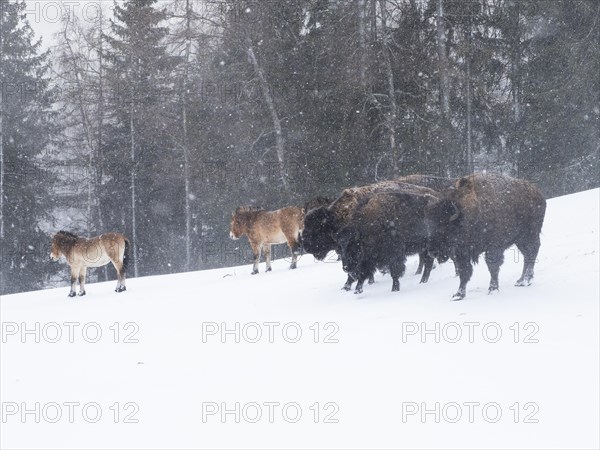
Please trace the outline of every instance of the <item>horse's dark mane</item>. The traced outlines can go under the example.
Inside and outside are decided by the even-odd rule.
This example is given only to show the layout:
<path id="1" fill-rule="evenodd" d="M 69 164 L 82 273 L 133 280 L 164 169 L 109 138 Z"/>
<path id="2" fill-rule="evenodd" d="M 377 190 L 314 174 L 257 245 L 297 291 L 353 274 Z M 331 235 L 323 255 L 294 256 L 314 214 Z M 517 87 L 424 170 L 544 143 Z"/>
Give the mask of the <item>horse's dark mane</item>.
<path id="1" fill-rule="evenodd" d="M 56 234 L 58 235 L 62 235 L 66 238 L 73 239 L 78 239 L 78 236 L 70 232 L 63 230 L 60 231 Z"/>
<path id="2" fill-rule="evenodd" d="M 257 212 L 264 211 L 264 209 L 259 207 L 253 206 L 240 206 L 236 208 L 235 213 L 236 214 L 240 213 L 244 213 Z"/>
<path id="3" fill-rule="evenodd" d="M 68 251 L 76 243 L 79 237 L 72 233 L 67 231 L 62 230 L 55 234 L 53 241 L 63 250 Z"/>

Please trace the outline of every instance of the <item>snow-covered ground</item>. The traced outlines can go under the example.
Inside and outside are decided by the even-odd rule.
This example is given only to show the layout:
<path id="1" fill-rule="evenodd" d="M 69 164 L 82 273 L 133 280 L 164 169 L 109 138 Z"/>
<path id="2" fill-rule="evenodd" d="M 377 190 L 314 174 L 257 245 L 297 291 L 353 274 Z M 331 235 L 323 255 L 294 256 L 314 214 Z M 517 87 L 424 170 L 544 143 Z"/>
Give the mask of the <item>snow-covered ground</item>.
<path id="1" fill-rule="evenodd" d="M 315 263 L 309 254 L 301 258 L 298 270 L 288 271 L 286 260 L 275 261 L 272 272 L 250 276 L 251 266 L 129 280 L 126 294 L 114 294 L 115 282 L 88 285 L 86 298 L 67 299 L 68 287 L 1 298 L 1 448 L 362 448 L 599 448 L 599 193 L 598 189 L 549 200 L 534 284 L 524 289 L 512 286 L 523 268 L 520 254 L 510 249 L 500 273 L 500 293 L 487 296 L 489 276 L 484 262 L 476 267 L 464 301 L 450 302 L 458 284 L 451 263 L 436 268 L 426 286 L 413 274 L 418 261 L 411 259 L 399 293 L 392 293 L 390 276 L 376 275 L 376 283 L 359 296 L 339 290 L 345 279 L 339 262 Z"/>

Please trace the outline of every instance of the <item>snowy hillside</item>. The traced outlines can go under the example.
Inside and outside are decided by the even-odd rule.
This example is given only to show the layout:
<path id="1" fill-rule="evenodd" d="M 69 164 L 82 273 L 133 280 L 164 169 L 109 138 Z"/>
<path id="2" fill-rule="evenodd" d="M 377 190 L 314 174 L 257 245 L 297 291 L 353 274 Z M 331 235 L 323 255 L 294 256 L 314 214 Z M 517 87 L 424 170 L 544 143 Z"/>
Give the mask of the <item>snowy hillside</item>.
<path id="1" fill-rule="evenodd" d="M 476 267 L 464 301 L 449 301 L 458 286 L 451 263 L 436 267 L 427 285 L 419 285 L 415 258 L 411 258 L 399 293 L 392 293 L 390 276 L 381 276 L 359 296 L 339 290 L 345 279 L 340 262 L 315 263 L 310 255 L 301 257 L 296 271 L 287 270 L 287 261 L 275 261 L 272 272 L 250 276 L 251 266 L 128 280 L 128 292 L 118 295 L 113 292 L 116 282 L 88 285 L 86 298 L 67 299 L 68 287 L 1 298 L 2 339 L 0 364 L 2 414 L 0 448 L 367 448 L 599 448 L 599 189 L 549 200 L 534 284 L 524 289 L 512 286 L 523 269 L 520 255 L 511 249 L 500 272 L 500 293 L 487 296 L 489 276 L 485 263 Z"/>

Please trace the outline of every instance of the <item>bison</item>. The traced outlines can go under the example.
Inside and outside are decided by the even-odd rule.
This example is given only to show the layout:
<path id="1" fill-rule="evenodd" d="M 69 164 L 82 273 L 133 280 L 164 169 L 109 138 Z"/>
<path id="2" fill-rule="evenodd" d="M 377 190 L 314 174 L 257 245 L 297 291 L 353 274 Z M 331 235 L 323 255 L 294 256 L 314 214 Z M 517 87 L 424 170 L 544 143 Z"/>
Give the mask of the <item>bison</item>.
<path id="1" fill-rule="evenodd" d="M 459 300 L 466 296 L 466 286 L 471 277 L 473 270 L 472 263 L 478 262 L 478 258 L 483 252 L 491 277 L 489 293 L 498 290 L 498 276 L 504 251 L 514 243 L 524 256 L 523 274 L 515 284 L 521 286 L 530 285 L 534 274 L 534 266 L 540 245 L 540 234 L 545 214 L 546 202 L 539 189 L 527 181 L 501 175 L 480 173 L 460 178 L 455 182 L 455 187 L 444 192 L 439 199 L 428 206 L 426 212 L 429 241 L 428 245 L 432 256 L 453 256 L 460 279 L 460 287 L 452 299 Z"/>
<path id="2" fill-rule="evenodd" d="M 345 189 L 337 199 L 327 207 L 320 207 L 307 212 L 304 221 L 304 229 L 302 235 L 303 247 L 305 251 L 312 254 L 319 260 L 323 260 L 331 250 L 339 250 L 336 235 L 344 226 L 349 224 L 355 209 L 360 199 L 370 194 L 380 192 L 410 192 L 418 194 L 424 194 L 437 195 L 435 191 L 427 188 L 399 181 L 385 181 L 376 184 L 355 188 Z M 342 289 L 350 290 L 353 279 L 349 276 Z M 369 282 L 373 282 L 371 277 Z"/>
<path id="3" fill-rule="evenodd" d="M 427 235 L 425 223 L 425 210 L 428 204 L 438 199 L 427 193 L 395 192 L 393 193 L 375 193 L 361 199 L 353 216 L 351 223 L 342 228 L 338 234 L 337 239 L 341 252 L 344 271 L 357 281 L 355 294 L 361 293 L 364 281 L 375 272 L 376 268 L 385 267 L 389 269 L 393 281 L 392 292 L 400 289 L 399 278 L 404 275 L 407 256 L 415 253 L 424 254 L 424 269 L 421 283 L 427 282 L 433 263 L 433 258 L 426 253 L 427 243 Z"/>
<path id="4" fill-rule="evenodd" d="M 429 188 L 435 191 L 440 192 L 444 191 L 454 186 L 456 179 L 454 179 L 430 175 L 414 174 L 398 178 L 398 181 L 415 185 Z"/>

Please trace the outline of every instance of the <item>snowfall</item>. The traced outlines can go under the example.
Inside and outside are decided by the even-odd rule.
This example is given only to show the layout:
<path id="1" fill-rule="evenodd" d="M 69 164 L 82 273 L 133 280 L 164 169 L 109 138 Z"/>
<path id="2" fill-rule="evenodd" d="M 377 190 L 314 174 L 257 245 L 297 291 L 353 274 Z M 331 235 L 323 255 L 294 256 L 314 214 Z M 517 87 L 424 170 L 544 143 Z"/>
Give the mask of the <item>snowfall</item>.
<path id="1" fill-rule="evenodd" d="M 410 257 L 400 291 L 392 293 L 389 275 L 376 274 L 374 285 L 366 285 L 362 295 L 340 290 L 346 278 L 338 261 L 315 262 L 311 255 L 303 255 L 294 271 L 284 258 L 273 263 L 273 272 L 250 275 L 252 265 L 165 276 L 129 279 L 125 294 L 114 293 L 116 281 L 87 285 L 86 297 L 67 298 L 68 287 L 1 297 L 1 388 L 1 449 L 175 448 L 599 448 L 599 354 L 599 189 L 549 200 L 534 281 L 530 287 L 513 287 L 522 270 L 522 256 L 514 249 L 507 250 L 500 275 L 500 292 L 488 296 L 489 275 L 484 262 L 476 266 L 464 301 L 449 301 L 458 285 L 451 262 L 435 267 L 428 284 L 419 284 L 416 257 Z M 63 260 L 65 280 L 69 273 Z"/>

